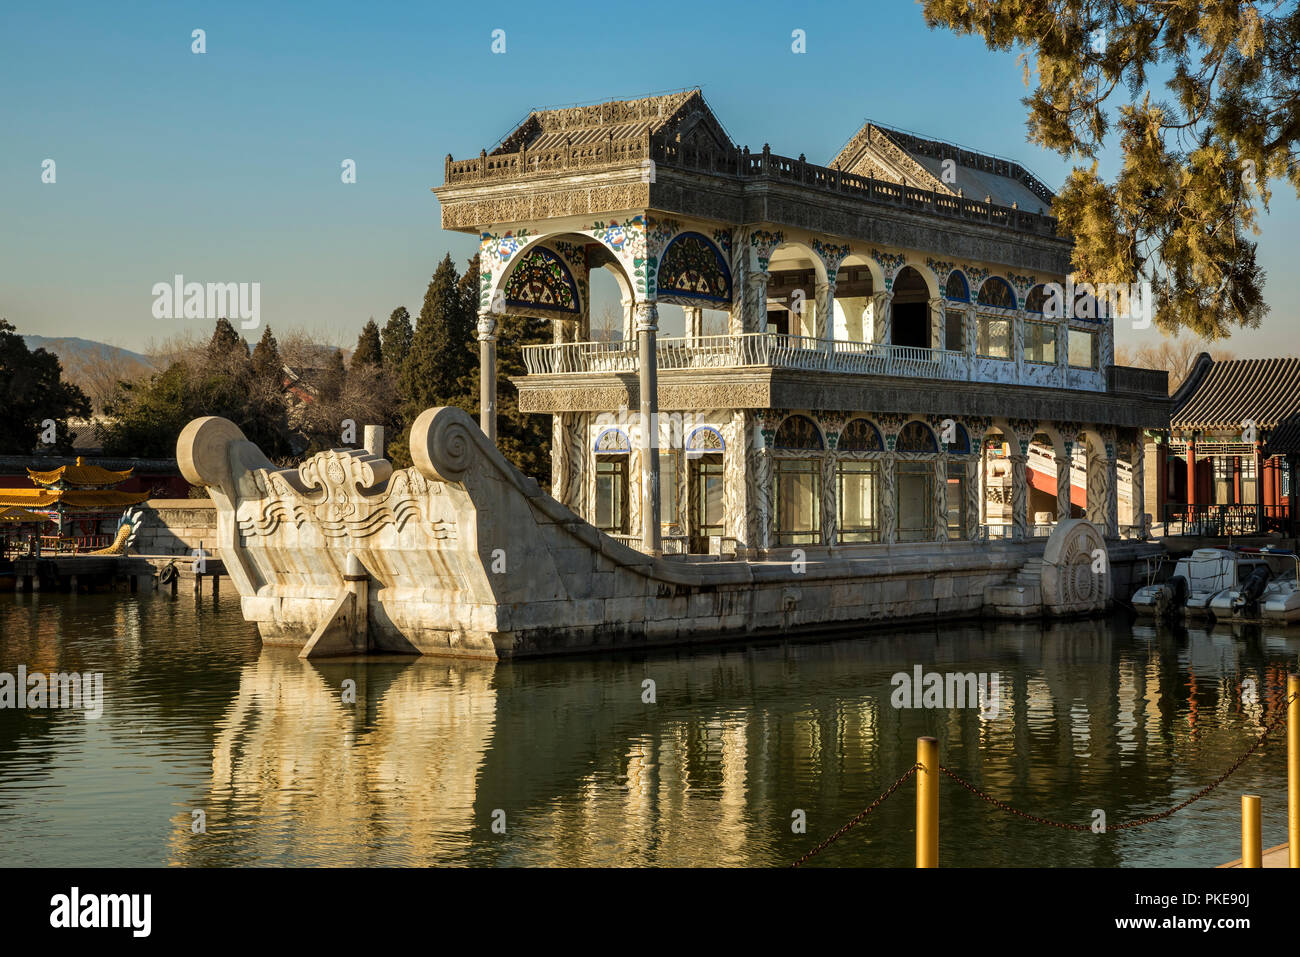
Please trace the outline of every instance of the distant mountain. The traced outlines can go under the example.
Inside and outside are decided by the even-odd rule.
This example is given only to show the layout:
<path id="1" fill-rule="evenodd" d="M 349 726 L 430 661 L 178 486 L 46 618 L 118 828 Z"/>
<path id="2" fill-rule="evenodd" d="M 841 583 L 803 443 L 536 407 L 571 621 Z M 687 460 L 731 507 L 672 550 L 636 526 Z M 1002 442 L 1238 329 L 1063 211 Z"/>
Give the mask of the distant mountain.
<path id="1" fill-rule="evenodd" d="M 65 365 L 75 364 L 80 360 L 94 358 L 150 366 L 150 360 L 142 354 L 104 343 L 77 337 L 50 337 L 38 335 L 23 335 L 25 342 L 29 349 L 43 348 L 58 355 Z"/>

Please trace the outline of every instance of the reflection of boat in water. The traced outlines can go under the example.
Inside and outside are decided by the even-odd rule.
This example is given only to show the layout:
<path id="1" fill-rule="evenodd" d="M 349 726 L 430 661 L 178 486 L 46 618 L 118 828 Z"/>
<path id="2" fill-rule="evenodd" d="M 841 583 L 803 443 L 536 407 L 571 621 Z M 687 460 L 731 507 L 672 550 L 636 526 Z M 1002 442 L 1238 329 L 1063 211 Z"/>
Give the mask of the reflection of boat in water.
<path id="1" fill-rule="evenodd" d="M 1297 584 L 1297 555 L 1293 552 L 1266 547 L 1258 550 L 1242 549 L 1247 552 L 1255 552 L 1259 560 L 1251 566 L 1250 576 L 1240 580 L 1238 585 L 1225 589 L 1216 595 L 1210 605 L 1216 619 L 1261 622 L 1294 623 L 1300 621 L 1300 588 Z"/>
<path id="2" fill-rule="evenodd" d="M 1201 548 L 1178 560 L 1170 578 L 1164 582 L 1157 582 L 1158 568 L 1149 573 L 1148 583 L 1133 594 L 1132 605 L 1139 614 L 1157 617 L 1205 618 L 1213 615 L 1212 603 L 1220 593 L 1244 583 L 1258 567 L 1266 567 L 1259 557 L 1242 555 L 1236 550 L 1217 548 Z"/>

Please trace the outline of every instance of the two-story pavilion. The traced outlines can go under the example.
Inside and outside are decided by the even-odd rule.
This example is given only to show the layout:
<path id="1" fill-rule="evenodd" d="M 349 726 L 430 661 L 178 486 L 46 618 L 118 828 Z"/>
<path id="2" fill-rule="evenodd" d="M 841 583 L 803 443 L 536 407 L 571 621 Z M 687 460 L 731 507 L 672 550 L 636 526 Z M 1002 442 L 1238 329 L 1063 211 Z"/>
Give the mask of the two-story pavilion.
<path id="1" fill-rule="evenodd" d="M 640 99 L 534 112 L 493 150 L 464 161 L 447 156 L 441 199 L 443 227 L 480 236 L 482 428 L 495 438 L 495 334 L 501 314 L 522 314 L 554 323 L 554 343 L 526 350 L 527 374 L 516 379 L 521 410 L 553 415 L 552 495 L 588 520 L 652 553 L 707 550 L 712 539 L 754 558 L 785 548 L 976 540 L 986 536 L 993 489 L 1008 489 L 1010 523 L 999 530 L 1013 539 L 1032 537 L 1026 470 L 1031 446 L 1056 457 L 1057 516 L 1070 516 L 1070 464 L 1076 447 L 1087 451 L 1087 516 L 1111 536 L 1118 535 L 1117 461 L 1132 463 L 1133 502 L 1143 502 L 1140 430 L 1168 424 L 1166 374 L 1113 366 L 1112 318 L 1053 316 L 1047 283 L 1066 284 L 1071 248 L 1050 214 L 1052 191 L 1013 162 L 867 123 L 826 166 L 734 145 L 697 90 Z M 591 278 L 599 269 L 612 272 L 622 296 L 624 338 L 595 342 L 591 330 Z M 684 336 L 659 339 L 659 308 L 668 303 L 684 309 Z M 720 310 L 724 333 L 705 335 L 704 315 Z"/>

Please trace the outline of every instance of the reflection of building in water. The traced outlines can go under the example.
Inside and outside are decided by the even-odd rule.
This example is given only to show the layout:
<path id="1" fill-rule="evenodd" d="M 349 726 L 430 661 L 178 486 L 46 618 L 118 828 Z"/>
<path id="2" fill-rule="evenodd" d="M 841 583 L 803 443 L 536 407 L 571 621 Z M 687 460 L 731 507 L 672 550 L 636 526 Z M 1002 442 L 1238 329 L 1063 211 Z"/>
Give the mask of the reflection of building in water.
<path id="1" fill-rule="evenodd" d="M 321 668 L 274 649 L 267 649 L 241 672 L 239 688 L 219 726 L 214 746 L 210 794 L 201 805 L 207 816 L 207 835 L 194 835 L 182 824 L 173 840 L 174 862 L 207 866 L 272 862 L 289 857 L 300 863 L 396 863 L 414 865 L 457 861 L 469 845 L 473 828 L 475 781 L 491 737 L 495 712 L 491 665 L 458 663 L 454 668 L 425 659 L 393 665 L 337 662 Z M 343 680 L 356 681 L 356 704 L 343 703 Z"/>
<path id="2" fill-rule="evenodd" d="M 787 862 L 847 821 L 910 766 L 918 734 L 937 735 L 944 763 L 1008 804 L 1053 818 L 1089 823 L 1092 809 L 1104 808 L 1113 823 L 1174 803 L 1221 772 L 1242 750 L 1241 720 L 1219 714 L 1233 694 L 1229 655 L 1206 655 L 1196 695 L 1205 728 L 1198 740 L 1186 727 L 1188 642 L 1166 635 L 1135 641 L 1116 640 L 1110 623 L 1072 623 L 1056 628 L 1034 623 L 959 627 L 870 636 L 866 641 L 756 646 L 741 650 L 637 660 L 553 660 L 506 666 L 450 662 L 308 664 L 269 648 L 242 670 L 239 687 L 217 729 L 208 794 L 196 804 L 208 813 L 208 834 L 191 835 L 185 814 L 177 814 L 173 859 L 186 864 L 277 863 L 591 865 L 772 865 Z M 1000 671 L 997 715 L 966 709 L 896 709 L 890 705 L 892 675 L 918 664 L 933 672 Z M 910 853 L 907 798 L 837 849 L 839 863 L 905 863 Z M 951 792 L 950 834 L 989 835 L 997 824 L 985 805 Z M 1286 657 L 1244 647 L 1240 668 L 1254 668 L 1265 703 L 1285 677 Z M 1098 842 L 1071 850 L 1070 862 L 1103 866 L 1120 860 L 1115 845 Z M 1067 860 L 1056 836 L 1035 834 L 1033 847 L 1053 861 Z M 345 678 L 358 681 L 356 706 L 340 701 Z M 807 812 L 807 836 L 792 835 L 791 813 Z M 656 702 L 642 701 L 642 681 L 656 681 Z M 507 833 L 492 832 L 493 812 L 505 811 Z"/>

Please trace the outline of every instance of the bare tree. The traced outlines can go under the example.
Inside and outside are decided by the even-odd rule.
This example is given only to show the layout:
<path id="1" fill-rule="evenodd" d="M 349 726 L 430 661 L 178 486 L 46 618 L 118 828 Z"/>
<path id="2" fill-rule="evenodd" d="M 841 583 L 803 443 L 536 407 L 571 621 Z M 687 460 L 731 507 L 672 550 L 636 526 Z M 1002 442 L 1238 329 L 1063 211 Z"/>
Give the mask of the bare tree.
<path id="1" fill-rule="evenodd" d="M 1236 357 L 1231 350 L 1220 347 L 1213 347 L 1206 341 L 1186 336 L 1173 339 L 1162 339 L 1158 345 L 1145 345 L 1135 349 L 1127 346 L 1115 348 L 1115 364 L 1168 371 L 1169 375 L 1169 390 L 1171 395 L 1184 381 L 1202 352 L 1208 352 L 1215 361 L 1227 361 Z"/>

